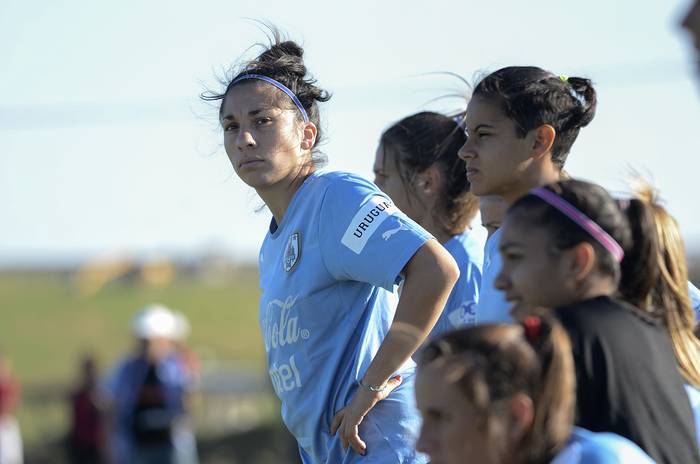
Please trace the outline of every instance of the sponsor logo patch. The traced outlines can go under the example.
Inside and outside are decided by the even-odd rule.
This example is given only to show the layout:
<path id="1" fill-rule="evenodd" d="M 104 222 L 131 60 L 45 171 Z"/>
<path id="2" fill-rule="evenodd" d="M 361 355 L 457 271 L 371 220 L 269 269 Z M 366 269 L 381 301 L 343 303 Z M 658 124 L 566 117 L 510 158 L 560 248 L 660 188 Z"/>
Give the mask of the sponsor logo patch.
<path id="1" fill-rule="evenodd" d="M 265 308 L 265 313 L 263 323 L 263 336 L 266 352 L 279 353 L 274 354 L 269 369 L 269 374 L 275 391 L 280 398 L 287 392 L 300 388 L 303 384 L 302 373 L 303 362 L 298 364 L 294 354 L 288 357 L 289 353 L 281 350 L 285 350 L 301 341 L 310 339 L 311 334 L 308 329 L 300 328 L 299 315 L 295 309 L 295 304 L 298 296 L 290 296 L 283 300 L 274 299 L 268 302 Z"/>
<path id="2" fill-rule="evenodd" d="M 380 196 L 374 196 L 354 215 L 340 242 L 357 254 L 361 253 L 367 242 L 386 218 L 398 211 L 392 202 L 384 197 Z"/>
<path id="3" fill-rule="evenodd" d="M 284 270 L 287 272 L 290 272 L 300 258 L 301 249 L 300 232 L 295 232 L 288 239 L 284 254 L 283 263 Z"/>

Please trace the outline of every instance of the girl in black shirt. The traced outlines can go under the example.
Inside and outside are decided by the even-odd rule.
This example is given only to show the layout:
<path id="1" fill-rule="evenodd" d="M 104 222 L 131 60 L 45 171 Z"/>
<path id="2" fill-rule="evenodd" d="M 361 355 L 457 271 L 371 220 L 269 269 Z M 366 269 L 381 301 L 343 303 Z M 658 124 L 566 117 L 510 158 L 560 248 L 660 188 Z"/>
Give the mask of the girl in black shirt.
<path id="1" fill-rule="evenodd" d="M 552 308 L 571 338 L 577 377 L 577 425 L 596 432 L 613 431 L 634 441 L 659 463 L 678 464 L 700 463 L 692 414 L 666 330 L 660 322 L 618 298 L 621 276 L 626 285 L 654 287 L 656 245 L 653 228 L 633 235 L 650 240 L 633 242 L 630 224 L 615 202 L 601 186 L 577 180 L 566 180 L 532 191 L 512 205 L 505 219 L 499 248 L 503 258 L 502 270 L 495 283 L 509 301 L 521 308 Z M 634 252 L 638 246 L 646 246 L 644 253 Z M 652 226 L 652 220 L 634 227 Z"/>

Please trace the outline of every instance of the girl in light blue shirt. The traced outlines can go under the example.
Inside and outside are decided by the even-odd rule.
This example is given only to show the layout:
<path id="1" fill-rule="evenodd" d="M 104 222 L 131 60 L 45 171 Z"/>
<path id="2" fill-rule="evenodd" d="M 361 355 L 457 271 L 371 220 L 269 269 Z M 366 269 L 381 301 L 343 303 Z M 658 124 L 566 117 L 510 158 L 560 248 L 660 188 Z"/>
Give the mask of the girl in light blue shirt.
<path id="1" fill-rule="evenodd" d="M 413 400 L 413 353 L 428 335 L 459 274 L 453 258 L 422 228 L 399 211 L 391 200 L 368 181 L 351 174 L 320 172 L 317 145 L 321 137 L 319 105 L 330 97 L 308 74 L 302 58 L 303 50 L 294 42 L 281 40 L 276 32 L 272 43 L 260 56 L 236 69 L 223 92 L 206 98 L 221 101 L 220 121 L 224 131 L 224 147 L 238 177 L 257 192 L 273 215 L 259 255 L 261 296 L 259 317 L 271 383 L 281 402 L 282 419 L 297 441 L 303 463 L 425 463 L 426 458 L 413 450 L 419 419 Z M 404 282 L 400 301 L 396 304 L 398 284 Z"/>
<path id="2" fill-rule="evenodd" d="M 509 205 L 533 188 L 560 180 L 569 153 L 581 129 L 594 119 L 597 101 L 596 93 L 591 81 L 585 78 L 560 76 L 534 66 L 511 66 L 496 71 L 483 78 L 475 87 L 466 112 L 467 141 L 458 154 L 466 163 L 466 172 L 472 193 L 478 196 L 494 195 L 501 197 Z M 479 302 L 476 309 L 477 323 L 512 321 L 509 304 L 494 284 L 501 267 L 501 259 L 498 253 L 500 233 L 496 232 L 489 239 L 486 246 Z"/>
<path id="3" fill-rule="evenodd" d="M 467 138 L 458 123 L 462 116 L 453 118 L 434 112 L 421 112 L 405 118 L 385 130 L 381 136 L 374 163 L 375 184 L 394 201 L 397 207 L 424 228 L 446 248 L 457 262 L 460 269 L 460 277 L 452 291 L 445 307 L 428 339 L 447 331 L 475 322 L 475 310 L 479 297 L 485 230 L 481 227 L 471 225 L 477 213 L 479 205 L 477 197 L 469 192 L 469 184 L 465 182 L 466 175 L 464 162 L 458 158 L 457 153 Z"/>

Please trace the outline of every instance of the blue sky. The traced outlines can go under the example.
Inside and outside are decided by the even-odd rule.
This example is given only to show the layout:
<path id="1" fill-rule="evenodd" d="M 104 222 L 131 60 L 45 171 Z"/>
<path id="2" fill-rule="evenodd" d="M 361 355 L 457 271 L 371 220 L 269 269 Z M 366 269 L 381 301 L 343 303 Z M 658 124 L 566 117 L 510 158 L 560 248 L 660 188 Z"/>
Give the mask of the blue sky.
<path id="1" fill-rule="evenodd" d="M 534 64 L 560 74 L 590 76 L 598 86 L 599 104 L 596 120 L 582 131 L 566 166 L 571 173 L 619 190 L 630 166 L 652 177 L 690 242 L 700 248 L 700 220 L 694 188 L 699 169 L 700 100 L 687 36 L 676 26 L 688 0 L 664 2 L 591 0 L 587 2 L 495 0 L 488 2 L 357 1 L 352 3 L 267 1 L 122 1 L 118 2 L 2 0 L 0 10 L 0 265 L 77 260 L 110 252 L 196 254 L 220 249 L 242 259 L 254 259 L 269 218 L 268 211 L 255 212 L 262 202 L 235 177 L 223 150 L 214 108 L 198 100 L 198 93 L 217 84 L 214 77 L 246 53 L 249 46 L 266 38 L 249 18 L 269 20 L 305 46 L 307 64 L 320 83 L 335 95 L 323 108 L 330 168 L 349 170 L 370 176 L 375 144 L 383 128 L 399 118 L 422 109 L 453 110 L 458 100 L 427 104 L 431 99 L 464 88 L 455 80 L 428 72 L 453 71 L 471 79 L 481 72 L 512 64 Z"/>

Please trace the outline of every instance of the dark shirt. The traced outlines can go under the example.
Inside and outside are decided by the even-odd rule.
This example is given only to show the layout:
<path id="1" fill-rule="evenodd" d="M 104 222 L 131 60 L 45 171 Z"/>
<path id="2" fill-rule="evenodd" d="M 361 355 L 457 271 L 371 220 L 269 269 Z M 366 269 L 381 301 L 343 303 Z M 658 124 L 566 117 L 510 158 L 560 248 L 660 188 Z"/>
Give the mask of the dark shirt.
<path id="1" fill-rule="evenodd" d="M 157 375 L 155 366 L 150 365 L 146 376 L 138 394 L 135 406 L 133 421 L 134 421 L 133 434 L 136 442 L 142 445 L 165 445 L 170 443 L 171 425 L 173 418 L 172 414 L 168 411 L 163 383 Z"/>
<path id="2" fill-rule="evenodd" d="M 666 328 L 628 304 L 608 297 L 598 297 L 569 306 L 557 309 L 556 314 L 571 338 L 577 378 L 577 418 L 576 425 L 595 432 L 614 432 L 635 442 L 660 464 L 700 464 L 693 415 Z"/>
<path id="3" fill-rule="evenodd" d="M 100 450 L 102 446 L 103 436 L 103 429 L 101 412 L 94 398 L 96 394 L 93 388 L 83 387 L 72 395 L 71 400 L 73 421 L 71 435 L 73 445 L 78 448 L 85 449 Z"/>

